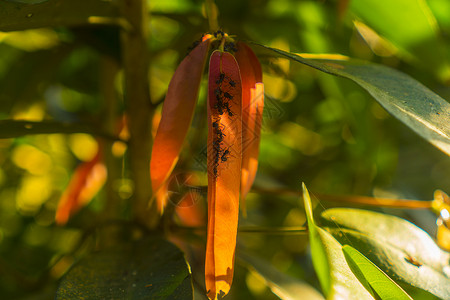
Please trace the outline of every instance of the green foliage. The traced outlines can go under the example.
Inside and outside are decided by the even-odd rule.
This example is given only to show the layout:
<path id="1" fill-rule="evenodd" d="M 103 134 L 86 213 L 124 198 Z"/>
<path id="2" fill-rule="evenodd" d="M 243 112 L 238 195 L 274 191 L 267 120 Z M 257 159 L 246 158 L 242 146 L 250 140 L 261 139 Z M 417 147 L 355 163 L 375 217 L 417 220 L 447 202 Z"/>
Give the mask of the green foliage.
<path id="1" fill-rule="evenodd" d="M 56 299 L 73 299 L 77 298 L 90 299 L 192 299 L 192 286 L 190 270 L 184 258 L 183 253 L 172 244 L 162 239 L 151 238 L 141 241 L 122 245 L 90 254 L 77 263 L 61 280 L 56 295 Z"/>
<path id="2" fill-rule="evenodd" d="M 449 2 L 445 0 L 355 0 L 342 7 L 347 1 L 245 0 L 216 1 L 219 23 L 222 29 L 239 40 L 250 41 L 263 65 L 266 98 L 257 179 L 247 201 L 248 218 L 240 218 L 234 283 L 227 299 L 296 299 L 308 293 L 308 299 L 408 299 L 450 299 L 449 253 L 438 247 L 434 239 L 436 216 L 428 210 L 389 209 L 332 201 L 321 195 L 355 195 L 430 200 L 435 189 L 450 191 L 450 96 L 449 81 L 450 25 Z M 180 209 L 171 202 L 162 217 L 146 215 L 146 207 L 136 208 L 134 197 L 138 192 L 132 179 L 133 167 L 149 165 L 126 152 L 127 136 L 118 134 L 123 114 L 129 107 L 128 93 L 124 89 L 124 35 L 133 36 L 136 32 L 135 18 L 124 13 L 124 1 L 83 0 L 0 0 L 0 278 L 0 299 L 86 298 L 167 299 L 204 299 L 204 223 L 198 228 L 187 227 L 180 216 Z M 144 42 L 150 62 L 148 73 L 150 102 L 148 106 L 156 117 L 143 122 L 155 124 L 171 77 L 177 65 L 187 54 L 189 45 L 209 30 L 203 1 L 192 0 L 148 1 L 148 24 L 141 24 L 148 33 Z M 63 226 L 57 226 L 54 220 L 59 201 L 76 169 L 95 155 L 97 149 L 102 149 L 101 161 L 108 169 L 108 178 L 102 190 Z M 204 173 L 206 93 L 201 90 L 190 133 L 175 172 L 195 171 L 198 196 L 193 201 L 199 215 L 206 219 Z M 351 58 L 342 60 L 297 54 L 340 53 Z M 189 184 L 176 181 L 178 189 L 168 192 L 173 196 L 194 188 Z M 299 208 L 300 182 L 305 182 L 317 206 L 310 199 L 308 190 L 303 189 L 304 201 Z M 134 57 L 135 66 L 128 66 L 129 70 L 141 70 L 141 57 Z M 309 230 L 293 230 L 307 224 Z M 149 217 L 135 221 L 138 214 Z M 120 234 L 110 228 L 120 227 Z"/>
<path id="3" fill-rule="evenodd" d="M 349 245 L 344 245 L 343 249 L 347 262 L 355 275 L 365 287 L 368 291 L 373 291 L 372 294 L 375 298 L 378 296 L 382 299 L 413 299 L 408 295 L 400 287 L 374 264 L 358 251 Z"/>

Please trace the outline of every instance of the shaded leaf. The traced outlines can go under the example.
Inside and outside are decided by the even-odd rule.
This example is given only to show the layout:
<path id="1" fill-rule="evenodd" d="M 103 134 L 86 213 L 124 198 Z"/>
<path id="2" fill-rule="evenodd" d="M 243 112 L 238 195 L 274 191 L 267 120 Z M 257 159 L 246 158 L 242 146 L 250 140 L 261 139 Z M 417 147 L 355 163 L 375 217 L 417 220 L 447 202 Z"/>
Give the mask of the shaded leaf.
<path id="1" fill-rule="evenodd" d="M 341 244 L 329 233 L 316 225 L 313 216 L 311 199 L 305 186 L 303 183 L 303 197 L 310 235 L 310 244 L 313 263 L 323 290 L 328 299 L 374 299 L 371 295 L 357 279 L 351 270 L 346 261 L 343 253 Z"/>
<path id="2" fill-rule="evenodd" d="M 326 229 L 343 244 L 348 244 L 355 248 L 362 253 L 395 281 L 402 284 L 403 289 L 415 298 L 412 292 L 414 286 L 445 300 L 450 297 L 450 281 L 446 274 L 446 270 L 450 258 L 450 254 L 441 250 L 425 232 L 411 223 L 400 218 L 364 210 L 340 208 L 327 210 L 322 213 L 325 222 L 329 225 Z"/>
<path id="3" fill-rule="evenodd" d="M 450 67 L 445 49 L 445 45 L 439 34 L 437 23 L 426 1 L 422 0 L 402 0 L 390 1 L 368 0 L 351 1 L 350 10 L 366 24 L 376 31 L 379 34 L 390 41 L 395 47 L 401 51 L 402 56 L 414 61 L 429 69 L 439 78 L 444 81 L 450 80 Z M 393 18 L 392 12 L 396 12 Z"/>
<path id="4" fill-rule="evenodd" d="M 211 56 L 209 68 L 208 111 L 208 150 L 207 154 L 208 176 L 208 217 L 207 244 L 205 268 L 206 287 L 209 299 L 217 299 L 218 295 L 224 295 L 228 293 L 233 279 L 235 250 L 239 210 L 240 179 L 241 173 L 242 149 L 242 95 L 241 78 L 238 65 L 234 57 L 230 53 L 215 51 Z M 234 81 L 234 85 L 229 83 Z"/>
<path id="5" fill-rule="evenodd" d="M 378 295 L 382 299 L 412 299 L 407 293 L 382 271 L 356 249 L 347 245 L 343 245 L 343 251 L 347 262 L 354 273 L 363 285 L 372 293 L 373 288 L 374 295 Z"/>
<path id="6" fill-rule="evenodd" d="M 152 186 L 155 195 L 170 175 L 178 160 L 181 149 L 191 123 L 198 96 L 200 85 L 209 45 L 208 40 L 201 43 L 186 56 L 177 68 L 169 84 L 168 91 L 163 105 L 161 120 L 155 138 L 152 151 L 150 167 Z M 161 213 L 165 204 L 159 201 L 158 204 Z"/>
<path id="7" fill-rule="evenodd" d="M 405 74 L 385 66 L 357 60 L 339 60 L 305 59 L 298 55 L 290 53 L 280 50 L 259 45 L 259 46 L 283 56 L 330 74 L 344 77 L 352 80 L 368 91 L 386 110 L 408 126 L 436 147 L 450 155 L 450 104 L 417 81 Z"/>
<path id="8" fill-rule="evenodd" d="M 299 298 L 299 294 L 303 299 L 316 300 L 326 299 L 320 293 L 311 286 L 301 280 L 294 278 L 279 271 L 271 265 L 271 263 L 258 258 L 254 255 L 250 255 L 240 251 L 238 254 L 238 258 L 242 260 L 249 268 L 260 275 L 266 282 L 266 283 L 273 293 L 277 295 L 280 299 L 287 300 L 294 300 Z"/>
<path id="9" fill-rule="evenodd" d="M 0 120 L 0 139 L 20 137 L 20 136 L 36 134 L 77 133 L 87 133 L 111 139 L 119 139 L 113 136 L 110 136 L 102 132 L 97 128 L 95 128 L 84 123 L 65 123 L 53 121 L 46 121 L 36 122 L 32 121 L 10 120 Z"/>
<path id="10" fill-rule="evenodd" d="M 83 1 L 49 0 L 41 3 L 31 4 L 8 2 L 4 1 L 0 2 L 0 31 L 7 31 L 20 30 L 43 27 L 66 26 L 73 26 L 86 24 L 90 23 L 94 24 L 98 23 L 107 24 L 119 24 L 119 20 L 118 1 L 87 0 Z"/>
<path id="11" fill-rule="evenodd" d="M 184 299 L 193 299 L 191 276 L 188 266 L 181 251 L 171 243 L 158 238 L 151 238 L 142 241 L 126 244 L 92 254 L 86 257 L 72 267 L 62 279 L 57 290 L 56 299 Z"/>

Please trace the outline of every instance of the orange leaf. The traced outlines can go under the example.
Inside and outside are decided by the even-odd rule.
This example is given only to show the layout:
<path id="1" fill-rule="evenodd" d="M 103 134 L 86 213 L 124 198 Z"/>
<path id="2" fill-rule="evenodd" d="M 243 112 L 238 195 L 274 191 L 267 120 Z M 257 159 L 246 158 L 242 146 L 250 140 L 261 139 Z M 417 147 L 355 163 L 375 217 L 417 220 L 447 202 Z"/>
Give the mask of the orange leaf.
<path id="1" fill-rule="evenodd" d="M 208 113 L 208 215 L 207 244 L 205 267 L 206 288 L 210 299 L 217 299 L 218 294 L 223 295 L 229 292 L 233 277 L 236 240 L 239 209 L 239 194 L 241 170 L 242 150 L 242 91 L 239 67 L 234 57 L 230 53 L 215 51 L 211 56 L 209 68 Z"/>
<path id="2" fill-rule="evenodd" d="M 163 107 L 161 120 L 154 141 L 150 166 L 151 177 L 153 193 L 156 194 L 163 184 L 169 177 L 177 162 L 182 145 L 190 125 L 198 96 L 199 88 L 209 46 L 209 40 L 201 43 L 186 56 L 177 68 L 170 82 Z M 161 214 L 165 204 L 160 203 Z"/>
<path id="3" fill-rule="evenodd" d="M 79 209 L 87 204 L 98 192 L 105 183 L 107 175 L 106 167 L 100 162 L 100 154 L 101 150 L 100 148 L 96 156 L 91 161 L 83 163 L 77 167 L 71 178 L 68 186 L 60 198 L 56 213 L 55 220 L 58 225 L 64 225 L 72 215 L 76 213 Z"/>
<path id="4" fill-rule="evenodd" d="M 241 187 L 241 210 L 246 217 L 245 199 L 254 181 L 257 172 L 260 136 L 262 117 L 264 98 L 264 93 L 262 81 L 262 73 L 261 66 L 257 58 L 251 49 L 246 44 L 239 42 L 236 57 L 241 72 L 242 80 L 243 114 L 243 149 Z"/>

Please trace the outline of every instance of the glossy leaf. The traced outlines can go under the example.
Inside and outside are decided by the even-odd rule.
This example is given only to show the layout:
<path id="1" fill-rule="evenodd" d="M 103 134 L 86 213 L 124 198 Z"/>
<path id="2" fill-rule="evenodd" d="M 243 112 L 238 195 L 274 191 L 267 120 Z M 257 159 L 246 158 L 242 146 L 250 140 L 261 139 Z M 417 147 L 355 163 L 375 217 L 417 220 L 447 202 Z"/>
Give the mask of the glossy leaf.
<path id="1" fill-rule="evenodd" d="M 339 60 L 305 59 L 298 55 L 290 53 L 277 49 L 261 46 L 266 49 L 293 60 L 312 67 L 324 72 L 350 79 L 358 84 L 369 92 L 386 110 L 408 126 L 436 147 L 450 155 L 450 104 L 439 96 L 415 80 L 405 74 L 385 66 L 357 60 Z"/>
<path id="2" fill-rule="evenodd" d="M 153 191 L 155 195 L 170 175 L 178 160 L 181 149 L 191 123 L 198 96 L 200 85 L 209 45 L 208 40 L 201 43 L 186 56 L 177 68 L 170 82 L 165 100 L 163 106 L 161 120 L 155 138 L 152 151 L 150 168 Z M 158 203 L 162 211 L 165 203 Z"/>
<path id="3" fill-rule="evenodd" d="M 371 295 L 357 279 L 351 270 L 346 261 L 343 253 L 341 244 L 329 233 L 315 224 L 313 213 L 311 200 L 308 191 L 303 183 L 303 197 L 310 235 L 310 244 L 313 263 L 322 288 L 328 299 L 374 299 Z"/>
<path id="4" fill-rule="evenodd" d="M 120 24 L 119 17 L 118 1 L 89 0 L 83 1 L 49 0 L 41 3 L 32 4 L 24 3 L 17 3 L 5 1 L 1 1 L 0 6 L 0 31 L 7 31 L 20 30 L 43 27 L 64 26 L 72 26 L 101 23 L 102 24 Z"/>
<path id="5" fill-rule="evenodd" d="M 89 255 L 74 265 L 62 279 L 57 290 L 56 299 L 180 299 L 193 299 L 193 294 L 190 271 L 182 252 L 172 244 L 159 238 L 151 238 L 142 241 L 121 245 Z"/>
<path id="6" fill-rule="evenodd" d="M 258 161 L 260 137 L 262 118 L 264 103 L 264 87 L 262 81 L 262 71 L 261 66 L 257 58 L 251 49 L 245 44 L 241 42 L 237 43 L 238 49 L 235 56 L 240 68 L 242 80 L 242 104 L 243 110 L 242 114 L 243 130 L 243 149 L 242 164 L 241 187 L 241 209 L 245 217 L 246 214 L 245 203 L 245 199 L 255 179 L 258 165 Z"/>
<path id="7" fill-rule="evenodd" d="M 55 217 L 55 220 L 58 225 L 62 225 L 66 224 L 70 217 L 83 207 L 88 204 L 103 186 L 106 181 L 107 173 L 106 168 L 100 159 L 101 152 L 100 148 L 96 156 L 91 161 L 85 162 L 78 166 L 74 172 L 66 189 L 60 198 Z"/>
<path id="8" fill-rule="evenodd" d="M 347 262 L 354 273 L 365 287 L 371 292 L 373 288 L 374 295 L 378 295 L 382 299 L 396 299 L 413 300 L 410 296 L 388 276 L 356 249 L 348 245 L 343 245 L 343 251 Z"/>
<path id="9" fill-rule="evenodd" d="M 287 300 L 294 300 L 299 298 L 299 294 L 303 299 L 314 300 L 321 300 L 326 299 L 318 291 L 308 284 L 298 279 L 294 278 L 279 271 L 271 265 L 271 263 L 258 258 L 254 255 L 247 254 L 240 251 L 237 257 L 241 260 L 253 271 L 259 274 L 266 282 L 266 283 L 273 293 L 277 295 L 280 299 Z"/>
<path id="10" fill-rule="evenodd" d="M 402 286 L 412 297 L 411 291 L 416 287 L 443 299 L 450 298 L 450 281 L 446 275 L 450 254 L 440 249 L 424 231 L 407 221 L 396 217 L 374 212 L 355 209 L 340 208 L 326 210 L 321 215 L 328 226 L 327 230 L 343 244 L 349 244 L 362 253 L 388 275 L 398 283 L 403 282 Z"/>
<path id="11" fill-rule="evenodd" d="M 400 50 L 401 55 L 420 64 L 435 73 L 437 77 L 446 82 L 450 79 L 450 66 L 447 53 L 445 51 L 445 45 L 439 34 L 439 30 L 436 20 L 433 15 L 425 0 L 402 0 L 390 1 L 368 0 L 359 0 L 350 2 L 350 9 L 355 15 L 379 34 L 391 42 L 396 48 Z M 395 17 L 392 16 L 395 11 Z"/>
<path id="12" fill-rule="evenodd" d="M 207 244 L 205 268 L 206 287 L 209 299 L 217 299 L 218 295 L 224 295 L 228 293 L 233 279 L 235 250 L 239 210 L 239 199 L 242 153 L 242 95 L 241 78 L 238 65 L 235 59 L 230 53 L 215 51 L 211 56 L 209 68 L 208 111 L 208 155 L 207 159 L 208 171 L 208 217 Z"/>

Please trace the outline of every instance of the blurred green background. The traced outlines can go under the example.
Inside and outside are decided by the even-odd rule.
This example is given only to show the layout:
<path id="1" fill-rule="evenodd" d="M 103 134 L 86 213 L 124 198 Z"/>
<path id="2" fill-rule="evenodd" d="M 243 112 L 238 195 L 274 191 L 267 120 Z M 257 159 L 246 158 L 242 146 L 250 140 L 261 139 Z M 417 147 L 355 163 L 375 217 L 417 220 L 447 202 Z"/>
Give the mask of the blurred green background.
<path id="1" fill-rule="evenodd" d="M 259 169 L 254 192 L 248 196 L 248 217 L 240 222 L 240 226 L 303 226 L 305 221 L 304 212 L 298 206 L 301 182 L 305 182 L 310 191 L 328 194 L 348 194 L 430 200 L 435 188 L 450 192 L 450 161 L 448 157 L 391 116 L 361 88 L 353 83 L 283 59 L 259 56 L 263 67 L 266 96 Z M 219 22 L 224 31 L 238 38 L 297 53 L 337 53 L 386 65 L 408 74 L 446 99 L 450 99 L 450 2 L 443 0 L 348 1 L 218 0 Z M 90 160 L 96 153 L 99 139 L 87 134 L 61 134 L 56 127 L 55 134 L 29 135 L 0 140 L 0 292 L 2 299 L 52 299 L 57 280 L 78 256 L 95 247 L 96 239 L 83 240 L 83 235 L 105 208 L 112 193 L 121 200 L 124 218 L 128 217 L 129 179 L 127 160 L 119 156 L 112 159 L 117 166 L 115 183 L 105 189 L 64 227 L 55 226 L 54 218 L 59 198 L 67 185 L 74 169 L 81 162 Z M 107 25 L 63 27 L 55 24 L 51 27 L 20 31 L 0 32 L 0 118 L 37 121 L 84 122 L 94 127 L 111 130 L 111 106 L 116 118 L 123 112 L 121 81 L 119 28 Z M 152 61 L 149 76 L 152 102 L 162 101 L 172 74 L 192 43 L 208 30 L 202 1 L 161 0 L 148 2 L 151 15 L 148 27 L 151 35 L 148 46 Z M 305 280 L 319 289 L 308 254 L 307 235 L 276 236 L 257 233 L 239 233 L 239 247 L 262 258 L 281 271 Z M 234 282 L 229 299 L 277 299 L 258 276 L 246 269 L 238 260 Z M 389 210 L 412 220 L 433 234 L 435 219 L 431 213 Z M 204 113 L 205 91 L 200 94 L 198 110 L 192 127 L 200 131 L 206 119 Z M 192 259 L 192 268 L 201 286 L 202 258 Z M 179 165 L 186 169 L 204 171 L 197 160 L 181 161 Z M 298 191 L 298 195 L 264 194 L 262 188 Z M 189 145 L 191 151 L 200 153 L 204 145 Z M 114 91 L 112 99 L 105 96 L 105 89 Z M 324 207 L 346 204 L 321 202 Z M 77 246 L 80 240 L 84 241 L 82 248 Z"/>

